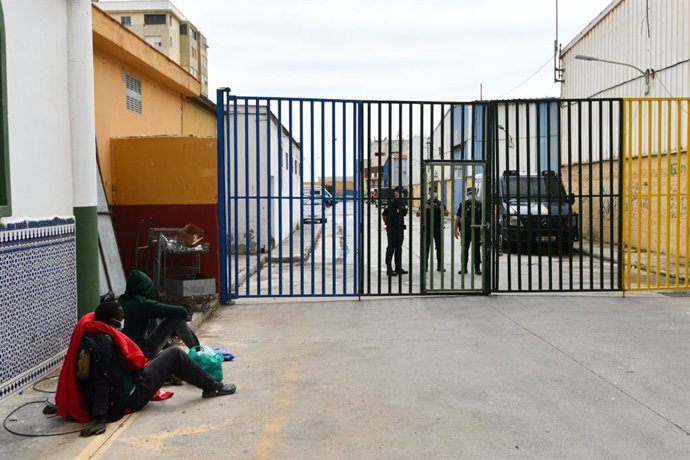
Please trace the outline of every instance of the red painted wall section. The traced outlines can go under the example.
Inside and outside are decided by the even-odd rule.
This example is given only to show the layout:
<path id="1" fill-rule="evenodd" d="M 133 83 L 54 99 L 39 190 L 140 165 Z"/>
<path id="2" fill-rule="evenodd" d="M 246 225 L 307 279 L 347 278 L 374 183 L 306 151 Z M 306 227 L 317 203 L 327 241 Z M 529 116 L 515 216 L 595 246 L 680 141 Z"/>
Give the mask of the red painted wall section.
<path id="1" fill-rule="evenodd" d="M 114 227 L 117 238 L 123 266 L 126 274 L 135 268 L 143 269 L 147 274 L 152 275 L 152 268 L 154 247 L 150 248 L 148 263 L 144 266 L 144 251 L 139 251 L 140 259 L 137 266 L 135 259 L 136 247 L 145 245 L 149 228 L 180 228 L 190 223 L 204 229 L 205 236 L 204 240 L 210 244 L 210 252 L 200 255 L 201 272 L 208 276 L 216 279 L 216 288 L 219 289 L 219 255 L 218 230 L 219 226 L 217 205 L 210 204 L 200 205 L 115 205 L 111 207 Z M 171 264 L 182 266 L 189 265 L 193 256 L 180 256 L 168 257 Z M 139 239 L 137 243 L 137 233 Z"/>

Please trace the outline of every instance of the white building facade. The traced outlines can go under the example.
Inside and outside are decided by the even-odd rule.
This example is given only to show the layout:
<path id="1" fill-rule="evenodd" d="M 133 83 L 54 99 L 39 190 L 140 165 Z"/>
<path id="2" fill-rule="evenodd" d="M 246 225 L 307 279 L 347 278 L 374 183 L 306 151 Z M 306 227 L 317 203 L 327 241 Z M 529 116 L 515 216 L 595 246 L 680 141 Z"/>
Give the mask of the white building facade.
<path id="1" fill-rule="evenodd" d="M 2 127 L 3 153 L 0 157 L 1 202 L 0 207 L 0 316 L 2 348 L 0 352 L 0 398 L 5 397 L 60 364 L 78 314 L 77 307 L 80 303 L 94 307 L 98 300 L 96 209 L 96 166 L 93 97 L 93 64 L 91 40 L 91 3 L 87 0 L 0 1 L 2 19 L 0 40 L 3 120 Z M 85 248 L 97 258 L 81 267 L 96 273 L 91 289 L 80 290 L 79 258 Z M 77 238 L 76 228 L 83 224 L 83 233 Z"/>
<path id="2" fill-rule="evenodd" d="M 229 192 L 228 211 L 231 222 L 230 252 L 244 254 L 266 253 L 290 235 L 300 222 L 301 211 L 302 181 L 300 174 L 302 166 L 302 147 L 279 122 L 275 115 L 265 106 L 258 107 L 258 121 L 256 106 L 237 106 L 236 114 L 231 106 L 229 115 L 231 163 L 235 164 L 226 180 Z M 237 125 L 237 138 L 233 136 Z"/>

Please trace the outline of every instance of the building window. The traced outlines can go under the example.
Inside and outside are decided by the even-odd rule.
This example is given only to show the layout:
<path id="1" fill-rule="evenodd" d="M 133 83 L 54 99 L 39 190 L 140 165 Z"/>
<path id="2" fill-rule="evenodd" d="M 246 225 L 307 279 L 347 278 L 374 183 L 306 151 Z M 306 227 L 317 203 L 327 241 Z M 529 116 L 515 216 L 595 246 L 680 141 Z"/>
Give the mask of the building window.
<path id="1" fill-rule="evenodd" d="M 7 115 L 6 63 L 4 18 L 1 4 L 0 6 L 0 108 L 0 207 L 0 216 L 10 216 L 12 212 L 11 205 L 10 171 L 9 164 L 8 132 Z"/>
<path id="2" fill-rule="evenodd" d="M 144 17 L 144 24 L 147 25 L 165 25 L 167 22 L 166 18 L 166 14 L 145 14 Z"/>
<path id="3" fill-rule="evenodd" d="M 162 47 L 162 37 L 160 36 L 146 36 L 145 39 L 151 45 L 159 48 Z"/>
<path id="4" fill-rule="evenodd" d="M 187 35 L 188 32 L 188 28 L 186 24 L 180 24 L 180 35 Z"/>
<path id="5" fill-rule="evenodd" d="M 131 25 L 131 16 L 122 16 L 120 19 L 122 25 L 129 26 Z"/>
<path id="6" fill-rule="evenodd" d="M 195 40 L 197 39 L 197 33 L 196 31 L 192 29 L 192 39 Z"/>
<path id="7" fill-rule="evenodd" d="M 207 59 L 206 57 L 203 57 L 201 58 L 202 68 L 207 68 Z"/>
<path id="8" fill-rule="evenodd" d="M 196 48 L 192 47 L 191 50 L 191 55 L 193 59 L 196 59 Z"/>
<path id="9" fill-rule="evenodd" d="M 128 72 L 124 71 L 124 77 L 126 93 L 126 109 L 131 112 L 139 114 L 143 114 L 142 105 L 142 85 L 141 80 Z"/>
<path id="10" fill-rule="evenodd" d="M 173 42 L 173 38 L 171 37 L 169 37 L 169 44 L 170 48 L 173 48 L 174 47 Z"/>

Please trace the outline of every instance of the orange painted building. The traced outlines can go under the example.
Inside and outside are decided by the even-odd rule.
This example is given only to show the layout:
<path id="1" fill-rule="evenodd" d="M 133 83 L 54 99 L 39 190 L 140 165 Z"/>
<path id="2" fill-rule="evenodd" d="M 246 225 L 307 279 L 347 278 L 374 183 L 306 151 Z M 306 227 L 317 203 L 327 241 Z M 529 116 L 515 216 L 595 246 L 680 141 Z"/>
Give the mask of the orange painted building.
<path id="1" fill-rule="evenodd" d="M 145 243 L 147 230 L 151 228 L 179 228 L 191 223 L 205 230 L 205 239 L 210 245 L 210 252 L 201 255 L 201 272 L 218 280 L 218 240 L 216 144 L 216 121 L 214 104 L 201 96 L 201 83 L 176 63 L 98 8 L 93 6 L 93 27 L 96 133 L 99 164 L 125 273 L 138 266 L 151 275 L 151 261 L 135 260 L 136 248 Z"/>

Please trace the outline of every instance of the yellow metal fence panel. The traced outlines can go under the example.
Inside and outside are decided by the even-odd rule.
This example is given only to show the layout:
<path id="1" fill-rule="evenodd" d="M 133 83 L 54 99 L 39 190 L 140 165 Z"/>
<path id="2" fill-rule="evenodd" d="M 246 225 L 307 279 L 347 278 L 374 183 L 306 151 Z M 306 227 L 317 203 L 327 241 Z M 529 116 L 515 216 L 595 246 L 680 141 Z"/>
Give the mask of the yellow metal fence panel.
<path id="1" fill-rule="evenodd" d="M 687 209 L 690 198 L 690 159 L 688 155 L 688 133 L 690 129 L 690 99 L 683 98 L 624 99 L 623 170 L 623 290 L 665 290 L 690 288 L 690 231 Z"/>

